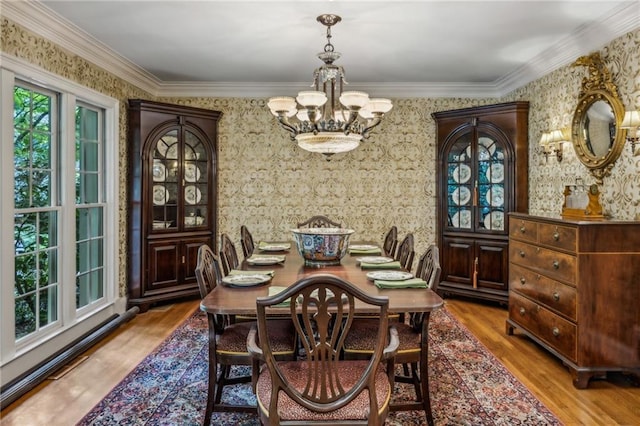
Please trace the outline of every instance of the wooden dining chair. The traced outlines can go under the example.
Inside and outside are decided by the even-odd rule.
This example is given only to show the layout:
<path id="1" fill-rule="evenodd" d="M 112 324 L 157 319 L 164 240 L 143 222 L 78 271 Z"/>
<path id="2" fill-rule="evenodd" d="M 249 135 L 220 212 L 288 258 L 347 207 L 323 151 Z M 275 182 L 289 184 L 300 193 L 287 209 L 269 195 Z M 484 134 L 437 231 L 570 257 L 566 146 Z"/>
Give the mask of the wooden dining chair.
<path id="1" fill-rule="evenodd" d="M 241 244 L 244 257 L 247 258 L 253 254 L 255 247 L 253 236 L 245 225 L 242 225 L 240 229 L 241 239 Z"/>
<path id="2" fill-rule="evenodd" d="M 222 266 L 222 270 L 225 276 L 228 275 L 231 270 L 239 268 L 239 264 L 240 264 L 236 248 L 229 236 L 225 232 L 221 236 L 220 250 L 219 254 Z"/>
<path id="3" fill-rule="evenodd" d="M 406 322 L 393 323 L 398 332 L 400 344 L 395 359 L 396 364 L 402 364 L 403 374 L 395 374 L 395 381 L 402 383 L 409 383 L 414 385 L 416 396 L 415 402 L 395 403 L 391 405 L 391 411 L 424 410 L 427 424 L 434 425 L 431 407 L 428 377 L 428 353 L 423 353 L 422 347 L 428 348 L 428 334 L 423 332 L 423 325 L 428 323 L 428 313 L 409 313 L 408 317 Z M 378 324 L 370 319 L 361 319 L 354 322 L 351 328 L 351 332 L 345 342 L 344 359 L 359 359 L 373 351 L 377 342 L 370 338 L 371 334 L 376 332 Z M 435 291 L 440 280 L 441 270 L 438 247 L 434 245 L 430 245 L 421 257 L 423 263 L 419 277 L 426 281 L 428 289 Z"/>
<path id="4" fill-rule="evenodd" d="M 395 259 L 399 261 L 402 268 L 408 271 L 412 269 L 413 262 L 415 254 L 414 247 L 414 237 L 412 233 L 408 233 L 397 248 Z"/>
<path id="5" fill-rule="evenodd" d="M 315 215 L 305 221 L 297 223 L 297 228 L 340 228 L 342 227 L 340 223 L 334 221 L 323 215 Z"/>
<path id="6" fill-rule="evenodd" d="M 222 403 L 222 393 L 224 386 L 250 382 L 255 383 L 259 367 L 259 361 L 248 353 L 246 343 L 250 330 L 257 324 L 253 322 L 234 322 L 232 317 L 221 315 L 207 314 L 208 321 L 209 363 L 207 402 L 203 425 L 210 425 L 212 413 L 216 411 L 228 411 L 255 412 L 255 405 L 239 405 Z M 221 284 L 222 275 L 220 267 L 220 261 L 208 245 L 202 245 L 199 249 L 195 273 L 199 287 L 201 298 L 206 297 L 216 286 Z M 275 320 L 275 325 L 270 329 L 269 340 L 275 355 L 279 359 L 294 359 L 296 354 L 296 336 L 292 321 L 287 320 Z M 251 365 L 251 375 L 231 376 L 231 367 L 237 365 Z"/>
<path id="7" fill-rule="evenodd" d="M 316 274 L 299 280 L 281 292 L 270 297 L 260 297 L 256 301 L 258 319 L 257 329 L 253 329 L 247 342 L 249 351 L 258 359 L 265 362 L 266 368 L 259 375 L 256 388 L 258 410 L 262 423 L 266 425 L 309 424 L 357 424 L 382 425 L 388 413 L 394 377 L 393 371 L 394 357 L 398 343 L 395 329 L 389 326 L 387 317 L 388 297 L 372 296 L 337 276 L 326 274 Z M 273 355 L 273 349 L 268 343 L 259 347 L 256 342 L 265 340 L 272 326 L 266 319 L 269 308 L 287 303 L 306 358 L 296 361 L 278 362 Z M 378 314 L 376 322 L 378 327 L 372 337 L 376 344 L 368 359 L 356 360 L 345 360 L 340 357 L 344 340 L 353 321 L 355 300 L 375 307 Z"/>
<path id="8" fill-rule="evenodd" d="M 383 251 L 385 255 L 390 257 L 395 258 L 395 254 L 397 245 L 398 243 L 397 228 L 394 224 L 389 230 L 385 236 L 383 246 Z"/>

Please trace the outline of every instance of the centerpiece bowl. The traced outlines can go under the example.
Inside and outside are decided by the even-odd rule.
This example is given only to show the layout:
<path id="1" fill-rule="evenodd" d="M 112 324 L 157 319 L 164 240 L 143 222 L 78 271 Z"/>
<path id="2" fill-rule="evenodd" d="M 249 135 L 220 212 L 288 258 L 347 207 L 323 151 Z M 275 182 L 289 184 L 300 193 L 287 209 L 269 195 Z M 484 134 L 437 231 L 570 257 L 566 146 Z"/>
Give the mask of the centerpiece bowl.
<path id="1" fill-rule="evenodd" d="M 305 259 L 305 265 L 310 266 L 319 267 L 340 264 L 341 260 L 347 252 L 350 235 L 356 232 L 352 229 L 340 228 L 300 228 L 291 230 L 293 234 L 299 253 Z"/>

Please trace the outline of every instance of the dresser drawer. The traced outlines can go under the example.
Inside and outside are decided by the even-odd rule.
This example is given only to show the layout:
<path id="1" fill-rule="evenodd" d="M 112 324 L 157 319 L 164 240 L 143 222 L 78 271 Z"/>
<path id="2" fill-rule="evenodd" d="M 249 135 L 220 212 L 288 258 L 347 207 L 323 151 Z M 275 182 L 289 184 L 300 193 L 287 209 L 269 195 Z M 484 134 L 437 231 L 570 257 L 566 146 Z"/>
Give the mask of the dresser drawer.
<path id="1" fill-rule="evenodd" d="M 555 225 L 553 224 L 540 223 L 538 226 L 538 242 L 542 244 L 573 252 L 576 252 L 576 228 Z"/>
<path id="2" fill-rule="evenodd" d="M 538 304 L 530 300 L 514 291 L 510 291 L 509 300 L 509 318 L 520 326 L 536 336 L 561 354 L 574 362 L 577 362 L 576 351 L 576 344 L 577 326 Z"/>
<path id="3" fill-rule="evenodd" d="M 538 224 L 532 221 L 516 218 L 511 218 L 509 225 L 509 237 L 514 238 L 521 240 L 536 242 L 538 233 Z"/>
<path id="4" fill-rule="evenodd" d="M 509 244 L 509 256 L 510 261 L 516 264 L 528 267 L 537 271 L 551 278 L 567 282 L 571 284 L 575 284 L 576 267 L 576 257 L 567 254 L 525 243 L 511 240 Z"/>
<path id="5" fill-rule="evenodd" d="M 552 310 L 565 316 L 571 320 L 576 321 L 576 289 L 518 265 L 511 263 L 509 273 L 510 289 L 527 296 L 531 299 L 544 305 Z"/>

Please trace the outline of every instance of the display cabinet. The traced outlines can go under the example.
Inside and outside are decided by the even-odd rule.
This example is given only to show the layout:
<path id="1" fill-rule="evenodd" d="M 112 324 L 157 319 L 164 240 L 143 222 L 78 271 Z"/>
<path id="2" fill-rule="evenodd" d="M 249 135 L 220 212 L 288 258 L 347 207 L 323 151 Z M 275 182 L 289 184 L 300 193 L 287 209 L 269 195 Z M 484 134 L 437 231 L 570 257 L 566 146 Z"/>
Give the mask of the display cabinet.
<path id="1" fill-rule="evenodd" d="M 196 265 L 198 248 L 205 243 L 215 249 L 216 221 L 216 153 L 217 124 L 221 112 L 140 100 L 129 100 L 129 130 L 130 154 L 129 163 L 128 304 L 140 306 L 143 311 L 156 302 L 199 294 L 194 272 Z"/>
<path id="2" fill-rule="evenodd" d="M 438 231 L 438 243 L 441 255 L 442 272 L 438 292 L 445 296 L 454 294 L 503 302 L 508 302 L 508 211 L 524 212 L 528 210 L 528 102 L 514 102 L 509 103 L 433 113 L 437 126 L 437 177 L 438 199 L 437 209 Z"/>

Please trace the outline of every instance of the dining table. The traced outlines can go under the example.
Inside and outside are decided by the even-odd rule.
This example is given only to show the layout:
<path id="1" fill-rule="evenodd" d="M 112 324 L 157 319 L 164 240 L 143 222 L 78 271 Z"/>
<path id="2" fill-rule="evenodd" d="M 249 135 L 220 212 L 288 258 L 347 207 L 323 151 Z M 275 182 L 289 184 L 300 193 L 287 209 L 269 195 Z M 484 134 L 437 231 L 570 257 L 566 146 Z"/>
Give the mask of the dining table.
<path id="1" fill-rule="evenodd" d="M 431 312 L 444 306 L 442 298 L 429 288 L 379 288 L 368 275 L 373 269 L 362 269 L 360 259 L 366 259 L 364 255 L 347 253 L 337 265 L 315 266 L 307 265 L 294 244 L 287 243 L 291 249 L 277 253 L 267 252 L 261 254 L 268 255 L 279 255 L 284 261 L 271 265 L 254 265 L 244 259 L 240 266 L 240 270 L 262 272 L 272 275 L 271 279 L 262 284 L 243 287 L 222 285 L 216 286 L 201 302 L 200 308 L 209 315 L 252 316 L 256 315 L 256 298 L 274 295 L 274 291 L 291 285 L 303 278 L 316 274 L 331 274 L 342 278 L 373 296 L 387 296 L 389 301 L 388 310 L 394 313 L 420 312 L 424 314 L 417 316 L 423 324 L 413 324 L 421 333 L 421 354 L 420 369 L 424 369 L 425 382 L 423 392 L 428 391 L 428 325 Z M 406 403 L 390 406 L 390 411 L 398 411 L 422 409 L 422 402 L 416 401 L 411 403 Z M 375 314 L 377 309 L 356 299 L 354 306 L 355 312 L 361 314 Z M 270 314 L 290 314 L 290 308 L 284 306 L 280 308 L 270 307 Z M 430 408 L 426 414 L 432 424 Z M 257 256 L 261 255 L 258 244 L 256 248 Z"/>
<path id="2" fill-rule="evenodd" d="M 373 296 L 387 296 L 389 300 L 389 312 L 401 313 L 406 312 L 421 312 L 428 313 L 443 306 L 443 301 L 441 297 L 429 289 L 423 288 L 378 288 L 367 275 L 373 269 L 361 269 L 359 260 L 366 257 L 360 254 L 353 255 L 348 253 L 343 257 L 338 265 L 316 266 L 306 265 L 303 258 L 297 251 L 294 242 L 289 250 L 278 252 L 266 252 L 262 254 L 284 255 L 284 261 L 273 265 L 251 265 L 245 258 L 240 265 L 240 269 L 250 271 L 262 271 L 273 275 L 270 280 L 260 285 L 238 286 L 218 285 L 212 292 L 202 299 L 200 309 L 206 313 L 218 315 L 256 315 L 256 298 L 269 296 L 271 287 L 279 288 L 288 287 L 300 279 L 316 274 L 330 274 L 340 277 Z M 356 302 L 354 307 L 356 314 L 369 314 L 377 312 L 375 307 L 362 303 Z M 281 307 L 282 313 L 289 313 L 289 308 Z M 272 312 L 277 314 L 277 307 Z"/>

